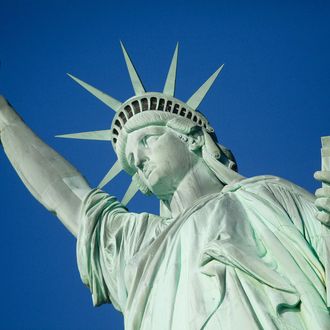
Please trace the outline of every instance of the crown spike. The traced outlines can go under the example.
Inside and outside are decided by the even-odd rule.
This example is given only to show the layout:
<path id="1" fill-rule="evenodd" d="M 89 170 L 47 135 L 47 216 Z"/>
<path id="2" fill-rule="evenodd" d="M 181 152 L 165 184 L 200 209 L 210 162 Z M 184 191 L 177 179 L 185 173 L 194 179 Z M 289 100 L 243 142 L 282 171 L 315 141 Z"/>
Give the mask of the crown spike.
<path id="1" fill-rule="evenodd" d="M 112 137 L 111 130 L 100 130 L 98 131 L 94 131 L 84 132 L 69 134 L 56 135 L 55 137 L 64 138 L 76 139 L 91 140 L 111 141 L 112 139 Z"/>
<path id="2" fill-rule="evenodd" d="M 133 86 L 134 92 L 135 90 L 135 95 L 141 95 L 145 93 L 145 89 L 143 85 L 129 56 L 122 42 L 120 41 L 121 47 L 124 55 L 125 61 L 129 72 L 130 78 Z"/>
<path id="3" fill-rule="evenodd" d="M 196 110 L 197 108 L 200 104 L 210 88 L 219 74 L 222 69 L 224 65 L 222 65 L 216 72 L 212 74 L 206 82 L 194 93 L 186 103 L 192 108 Z"/>
<path id="4" fill-rule="evenodd" d="M 122 103 L 119 101 L 99 90 L 88 84 L 68 73 L 67 74 L 67 75 L 80 85 L 97 98 L 108 106 L 115 111 L 118 111 L 121 106 Z"/>
<path id="5" fill-rule="evenodd" d="M 178 52 L 178 48 L 179 44 L 177 43 L 172 59 L 168 73 L 165 84 L 164 88 L 163 93 L 172 96 L 174 96 L 175 91 L 176 75 L 177 66 Z"/>
<path id="6" fill-rule="evenodd" d="M 105 176 L 100 183 L 99 182 L 98 188 L 102 188 L 108 183 L 115 177 L 119 174 L 122 169 L 122 167 L 119 162 L 118 160 L 117 160 L 112 167 Z"/>
<path id="7" fill-rule="evenodd" d="M 132 180 L 130 185 L 127 190 L 121 202 L 122 204 L 126 206 L 129 202 L 132 199 L 139 189 L 135 182 Z"/>

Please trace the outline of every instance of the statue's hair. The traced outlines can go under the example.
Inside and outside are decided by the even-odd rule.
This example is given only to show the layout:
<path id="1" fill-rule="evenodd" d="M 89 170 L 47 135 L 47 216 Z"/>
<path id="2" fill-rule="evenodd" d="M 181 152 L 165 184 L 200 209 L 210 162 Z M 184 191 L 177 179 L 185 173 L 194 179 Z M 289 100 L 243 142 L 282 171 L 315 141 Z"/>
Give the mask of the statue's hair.
<path id="1" fill-rule="evenodd" d="M 125 152 L 128 134 L 140 129 L 150 126 L 163 126 L 168 127 L 180 134 L 189 135 L 199 132 L 202 134 L 210 136 L 213 145 L 216 150 L 217 155 L 215 157 L 224 165 L 232 170 L 237 171 L 236 161 L 231 151 L 227 148 L 219 144 L 218 143 L 215 133 L 208 133 L 189 119 L 177 116 L 173 114 L 165 112 L 156 112 L 146 111 L 136 115 L 127 122 L 123 128 L 116 144 L 116 151 L 118 159 L 126 172 L 133 176 L 133 179 L 143 194 L 151 194 L 150 190 L 135 171 L 135 170 L 131 168 L 126 158 Z"/>
<path id="2" fill-rule="evenodd" d="M 166 126 L 171 128 L 176 131 L 186 135 L 192 134 L 198 131 L 202 132 L 202 128 L 194 123 L 185 119 L 186 118 L 178 117 L 179 118 L 174 118 L 167 122 Z M 218 158 L 220 162 L 227 166 L 231 169 L 237 171 L 237 165 L 236 160 L 233 154 L 229 149 L 224 146 L 219 144 L 215 133 L 205 133 L 203 134 L 208 134 L 219 149 L 219 153 Z"/>

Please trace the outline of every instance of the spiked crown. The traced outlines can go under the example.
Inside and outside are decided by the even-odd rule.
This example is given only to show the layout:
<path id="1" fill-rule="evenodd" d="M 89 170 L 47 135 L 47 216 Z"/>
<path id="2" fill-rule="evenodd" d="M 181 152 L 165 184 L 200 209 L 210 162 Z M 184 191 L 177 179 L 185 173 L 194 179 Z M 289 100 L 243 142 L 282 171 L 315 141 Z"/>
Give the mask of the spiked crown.
<path id="1" fill-rule="evenodd" d="M 197 109 L 199 105 L 222 69 L 223 65 L 211 75 L 207 81 L 190 97 L 188 101 L 184 102 L 174 97 L 177 64 L 178 52 L 178 45 L 176 46 L 168 73 L 163 92 L 146 92 L 139 76 L 123 44 L 121 43 L 123 53 L 135 94 L 135 95 L 124 102 L 123 103 L 97 89 L 96 88 L 69 74 L 72 79 L 116 112 L 110 129 L 61 135 L 56 137 L 79 139 L 111 141 L 116 152 L 116 144 L 121 132 L 125 125 L 132 117 L 145 111 L 159 111 L 173 114 L 174 116 L 183 117 L 191 121 L 198 126 L 203 128 L 210 133 L 215 132 L 209 124 L 207 120 Z M 101 188 L 109 182 L 123 169 L 118 159 L 97 187 Z M 137 184 L 133 180 L 123 199 L 122 203 L 126 205 L 138 190 Z"/>

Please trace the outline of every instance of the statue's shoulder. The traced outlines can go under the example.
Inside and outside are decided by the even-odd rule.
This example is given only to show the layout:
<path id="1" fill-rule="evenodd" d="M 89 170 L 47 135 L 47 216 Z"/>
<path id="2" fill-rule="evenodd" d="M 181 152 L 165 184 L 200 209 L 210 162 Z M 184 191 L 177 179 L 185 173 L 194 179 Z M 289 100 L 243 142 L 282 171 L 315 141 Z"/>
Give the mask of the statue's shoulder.
<path id="1" fill-rule="evenodd" d="M 269 175 L 261 175 L 241 180 L 228 185 L 224 188 L 223 193 L 234 192 L 245 191 L 249 192 L 262 193 L 262 191 L 277 190 L 284 190 L 291 193 L 295 195 L 299 195 L 303 197 L 312 201 L 315 199 L 315 196 L 307 191 L 303 188 L 287 180 L 280 177 Z"/>

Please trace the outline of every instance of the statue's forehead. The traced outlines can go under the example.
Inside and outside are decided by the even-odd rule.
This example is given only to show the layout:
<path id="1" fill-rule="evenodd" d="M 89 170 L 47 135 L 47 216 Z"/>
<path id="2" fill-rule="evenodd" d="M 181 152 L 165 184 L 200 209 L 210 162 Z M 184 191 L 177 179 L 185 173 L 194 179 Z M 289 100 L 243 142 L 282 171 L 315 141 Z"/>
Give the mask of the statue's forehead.
<path id="1" fill-rule="evenodd" d="M 164 132 L 167 130 L 167 127 L 163 125 L 148 125 L 150 126 L 143 127 L 135 130 L 129 133 L 127 133 L 127 140 L 130 140 L 140 138 L 146 135 L 151 134 L 163 133 Z"/>

